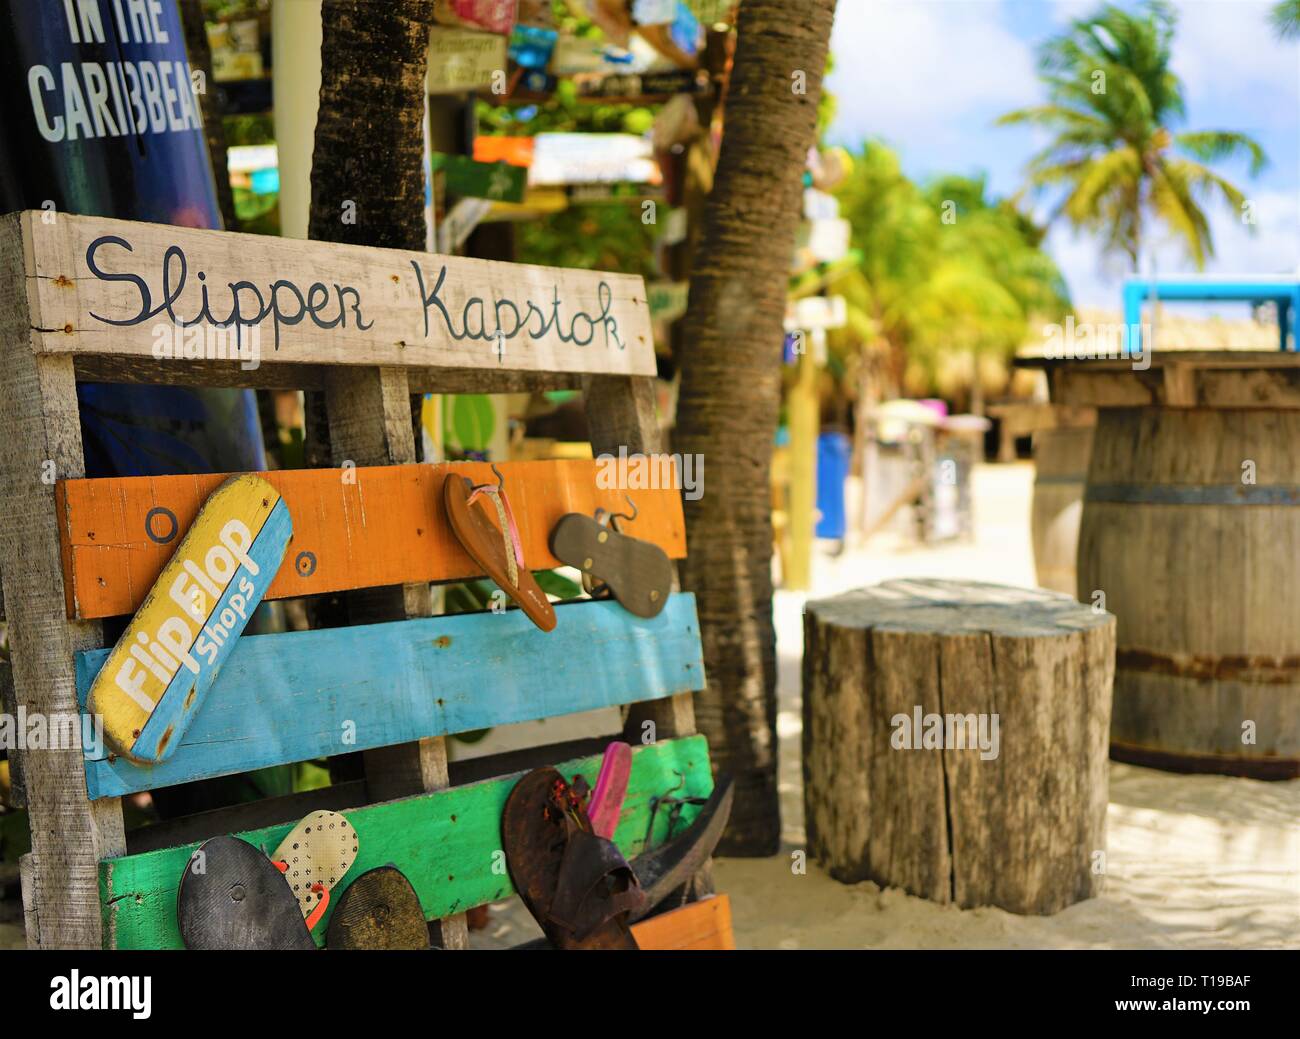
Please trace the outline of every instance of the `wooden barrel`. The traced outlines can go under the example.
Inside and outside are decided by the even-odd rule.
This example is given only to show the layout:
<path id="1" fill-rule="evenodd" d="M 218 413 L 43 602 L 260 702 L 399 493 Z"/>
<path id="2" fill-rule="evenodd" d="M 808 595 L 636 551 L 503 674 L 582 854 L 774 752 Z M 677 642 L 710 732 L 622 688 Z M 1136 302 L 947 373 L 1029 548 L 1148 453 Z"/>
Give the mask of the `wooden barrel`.
<path id="1" fill-rule="evenodd" d="M 1076 560 L 1084 491 L 1094 431 L 1092 427 L 1038 430 L 1033 434 L 1033 448 L 1036 473 L 1033 493 L 1031 526 L 1036 578 L 1039 586 L 1077 596 Z"/>
<path id="2" fill-rule="evenodd" d="M 1300 412 L 1268 409 L 1236 410 L 1125 408 L 1102 410 L 1096 431 L 1081 526 L 1078 566 L 1081 599 L 1099 601 L 1118 618 L 1117 657 L 1111 736 L 1112 758 L 1177 771 L 1208 772 L 1268 779 L 1300 776 Z"/>

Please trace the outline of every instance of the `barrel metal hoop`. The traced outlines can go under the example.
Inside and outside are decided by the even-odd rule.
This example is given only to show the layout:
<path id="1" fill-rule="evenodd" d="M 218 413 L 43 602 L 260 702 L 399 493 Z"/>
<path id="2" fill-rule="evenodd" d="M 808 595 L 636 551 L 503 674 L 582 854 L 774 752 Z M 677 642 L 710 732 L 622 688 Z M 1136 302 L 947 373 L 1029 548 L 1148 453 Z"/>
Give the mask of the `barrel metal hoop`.
<path id="1" fill-rule="evenodd" d="M 1086 473 L 1078 473 L 1076 474 L 1060 474 L 1036 476 L 1035 481 L 1036 486 L 1055 485 L 1083 485 L 1086 481 Z"/>
<path id="2" fill-rule="evenodd" d="M 1117 650 L 1117 668 L 1125 671 L 1164 675 L 1202 681 L 1228 681 L 1254 685 L 1300 685 L 1300 656 L 1244 655 L 1218 655 L 1185 653 L 1169 654 L 1140 649 L 1122 648 Z"/>
<path id="3" fill-rule="evenodd" d="M 1101 503 L 1160 505 L 1228 505 L 1287 506 L 1300 504 L 1300 485 L 1244 485 L 1232 484 L 1210 485 L 1174 484 L 1088 484 L 1085 490 L 1085 501 Z"/>

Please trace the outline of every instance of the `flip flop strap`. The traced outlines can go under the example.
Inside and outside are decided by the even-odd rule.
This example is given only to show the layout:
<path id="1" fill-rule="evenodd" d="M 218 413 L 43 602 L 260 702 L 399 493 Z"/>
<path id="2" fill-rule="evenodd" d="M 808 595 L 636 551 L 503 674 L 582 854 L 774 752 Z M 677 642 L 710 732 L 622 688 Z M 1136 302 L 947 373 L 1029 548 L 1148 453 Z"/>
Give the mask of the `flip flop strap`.
<path id="1" fill-rule="evenodd" d="M 315 891 L 319 890 L 322 896 L 316 905 L 305 919 L 307 930 L 312 930 L 322 917 L 329 904 L 330 897 L 329 888 L 318 880 L 311 886 L 310 890 Z M 272 863 L 281 874 L 287 874 L 289 867 L 289 862 L 281 860 L 272 860 Z"/>
<path id="2" fill-rule="evenodd" d="M 323 916 L 329 904 L 330 898 L 329 888 L 318 881 L 312 885 L 311 890 L 320 892 L 322 897 L 305 920 L 308 931 L 313 929 Z"/>
<path id="3" fill-rule="evenodd" d="M 518 587 L 519 570 L 523 567 L 524 561 L 519 533 L 508 498 L 502 489 L 493 485 L 483 484 L 473 486 L 466 505 L 471 506 L 480 495 L 487 497 L 495 507 L 497 513 L 507 560 L 508 577 L 512 586 Z"/>
<path id="4" fill-rule="evenodd" d="M 611 920 L 640 908 L 646 900 L 635 875 L 613 842 L 585 831 L 573 831 L 570 835 L 563 854 L 554 897 L 548 914 L 552 922 L 573 933 L 576 940 L 582 941 Z"/>

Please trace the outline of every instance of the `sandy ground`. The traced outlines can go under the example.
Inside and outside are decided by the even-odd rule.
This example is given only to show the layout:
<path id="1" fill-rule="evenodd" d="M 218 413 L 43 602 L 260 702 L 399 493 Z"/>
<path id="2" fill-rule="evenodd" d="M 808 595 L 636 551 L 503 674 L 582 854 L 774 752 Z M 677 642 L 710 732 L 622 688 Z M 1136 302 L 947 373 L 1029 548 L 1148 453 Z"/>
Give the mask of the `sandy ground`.
<path id="1" fill-rule="evenodd" d="M 965 910 L 939 905 L 869 883 L 850 886 L 834 881 L 811 862 L 803 874 L 792 870 L 793 855 L 804 843 L 800 755 L 800 669 L 804 593 L 779 592 L 775 604 L 779 660 L 780 783 L 784 850 L 772 859 L 716 859 L 716 887 L 730 895 L 737 943 L 740 948 L 820 949 L 869 948 L 1150 948 L 1300 947 L 1300 782 L 1266 783 L 1224 777 L 1182 776 L 1111 763 L 1107 870 L 1103 895 L 1050 917 L 1021 917 L 993 908 Z M 983 465 L 975 471 L 976 535 L 974 542 L 922 549 L 893 534 L 879 534 L 865 546 L 837 556 L 819 552 L 814 571 L 814 599 L 897 576 L 934 576 L 1033 585 L 1029 529 L 1032 465 Z M 471 937 L 476 947 L 508 947 L 540 933 L 516 899 L 494 907 L 489 927 Z"/>
<path id="2" fill-rule="evenodd" d="M 722 859 L 715 866 L 717 887 L 730 894 L 738 945 L 745 948 L 889 948 L 1300 947 L 1300 781 L 1267 783 L 1225 777 L 1183 776 L 1111 763 L 1107 871 L 1103 895 L 1050 917 L 1021 917 L 993 908 L 967 910 L 945 907 L 869 883 L 849 886 L 834 881 L 811 863 L 805 875 L 792 872 L 792 854 L 804 844 L 800 756 L 800 675 L 803 594 L 779 592 L 775 606 L 780 674 L 778 723 L 784 846 L 782 856 L 761 860 Z M 981 466 L 975 471 L 976 535 L 974 543 L 936 548 L 915 548 L 890 535 L 877 536 L 862 549 L 816 559 L 813 598 L 895 577 L 931 576 L 1033 585 L 1028 523 L 1032 465 Z"/>

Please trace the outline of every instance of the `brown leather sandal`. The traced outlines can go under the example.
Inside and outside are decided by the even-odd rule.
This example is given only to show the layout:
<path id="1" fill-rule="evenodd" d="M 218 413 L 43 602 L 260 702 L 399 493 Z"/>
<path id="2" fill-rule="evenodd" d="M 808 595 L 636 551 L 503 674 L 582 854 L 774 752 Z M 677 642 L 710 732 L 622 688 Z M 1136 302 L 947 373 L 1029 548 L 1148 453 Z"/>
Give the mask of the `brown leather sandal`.
<path id="1" fill-rule="evenodd" d="M 502 814 L 502 841 L 513 885 L 555 949 L 637 950 L 638 946 L 628 926 L 629 915 L 641 910 L 645 898 L 630 867 L 613 843 L 594 834 L 578 795 L 554 768 L 541 768 L 527 774 L 513 788 Z"/>
<path id="2" fill-rule="evenodd" d="M 525 564 L 517 529 L 504 488 L 504 479 L 494 464 L 498 484 L 473 485 L 469 479 L 453 473 L 447 476 L 443 485 L 444 503 L 453 532 L 470 556 L 540 629 L 550 632 L 558 621 L 553 607 Z M 491 502 L 500 525 L 493 524 L 486 509 L 473 507 L 481 498 Z"/>

